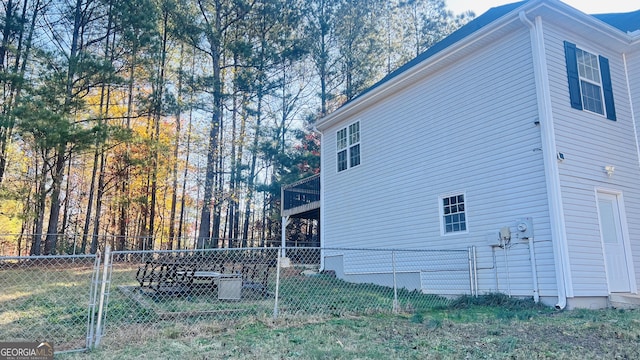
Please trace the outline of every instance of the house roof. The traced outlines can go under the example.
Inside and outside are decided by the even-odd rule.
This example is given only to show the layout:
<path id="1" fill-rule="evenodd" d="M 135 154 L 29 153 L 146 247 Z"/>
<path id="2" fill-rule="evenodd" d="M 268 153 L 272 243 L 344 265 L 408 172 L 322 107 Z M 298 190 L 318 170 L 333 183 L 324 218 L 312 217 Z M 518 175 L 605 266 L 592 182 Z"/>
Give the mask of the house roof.
<path id="1" fill-rule="evenodd" d="M 517 9 L 526 5 L 533 5 L 547 2 L 543 0 L 525 0 L 491 8 L 481 15 L 457 30 L 416 57 L 389 74 L 382 79 L 353 98 L 340 107 L 335 113 L 330 114 L 319 120 L 315 127 L 326 126 L 329 119 L 333 118 L 332 114 L 337 113 L 364 98 L 376 89 L 388 83 L 392 83 L 394 79 L 398 78 L 420 64 L 427 63 L 429 59 L 442 52 L 456 45 L 463 40 L 470 37 L 494 22 Z M 588 15 L 578 12 L 584 16 L 599 20 L 618 30 L 634 35 L 640 30 L 640 9 L 635 12 Z M 566 5 L 554 0 L 548 2 L 555 3 L 561 3 L 564 7 L 571 8 Z"/>
<path id="2" fill-rule="evenodd" d="M 438 42 L 416 57 L 389 74 L 379 81 L 361 93 L 350 101 L 363 95 L 394 78 L 408 69 L 424 61 L 482 28 L 499 18 L 525 3 L 527 1 L 522 1 L 491 8 L 481 15 L 460 28 L 442 40 Z"/>
<path id="3" fill-rule="evenodd" d="M 598 19 L 608 24 L 621 30 L 622 31 L 631 33 L 635 31 L 640 30 L 640 10 L 636 10 L 636 11 L 625 13 L 594 14 L 593 16 Z"/>

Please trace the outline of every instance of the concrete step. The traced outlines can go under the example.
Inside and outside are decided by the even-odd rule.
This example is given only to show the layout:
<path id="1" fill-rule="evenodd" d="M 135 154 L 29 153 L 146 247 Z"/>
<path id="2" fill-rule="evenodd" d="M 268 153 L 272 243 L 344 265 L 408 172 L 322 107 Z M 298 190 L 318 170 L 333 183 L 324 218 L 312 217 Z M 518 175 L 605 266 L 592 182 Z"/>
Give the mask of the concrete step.
<path id="1" fill-rule="evenodd" d="M 635 309 L 640 308 L 640 295 L 636 294 L 626 293 L 612 293 L 609 297 L 610 304 L 613 308 L 626 309 Z"/>

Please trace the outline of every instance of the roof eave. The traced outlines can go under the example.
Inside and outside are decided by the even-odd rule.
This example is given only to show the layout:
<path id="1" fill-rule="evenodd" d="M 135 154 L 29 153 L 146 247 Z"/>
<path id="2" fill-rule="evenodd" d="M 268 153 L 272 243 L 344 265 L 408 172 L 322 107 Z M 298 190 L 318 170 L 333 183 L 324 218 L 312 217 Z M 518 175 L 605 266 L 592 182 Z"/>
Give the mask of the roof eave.
<path id="1" fill-rule="evenodd" d="M 631 33 L 625 32 L 606 22 L 597 18 L 593 15 L 584 13 L 564 3 L 557 0 L 549 0 L 546 7 L 549 8 L 549 3 L 554 4 L 553 10 L 564 15 L 565 16 L 571 18 L 575 21 L 615 40 L 622 46 L 627 46 L 631 44 L 637 36 L 638 31 Z"/>
<path id="2" fill-rule="evenodd" d="M 620 46 L 630 46 L 635 47 L 640 45 L 640 32 L 626 33 L 603 21 L 556 0 L 531 0 L 505 14 L 482 28 L 408 69 L 386 82 L 375 87 L 329 114 L 318 121 L 315 126 L 316 131 L 322 132 L 347 117 L 355 115 L 380 96 L 394 89 L 405 86 L 410 83 L 412 78 L 423 73 L 448 57 L 464 48 L 515 21 L 519 21 L 519 13 L 524 11 L 528 15 L 534 16 L 542 14 L 550 9 L 568 17 L 617 41 Z"/>
<path id="3" fill-rule="evenodd" d="M 364 94 L 356 98 L 319 120 L 314 127 L 317 131 L 322 132 L 336 123 L 342 120 L 345 116 L 351 116 L 360 111 L 363 107 L 383 94 L 388 92 L 392 89 L 403 86 L 408 80 L 432 67 L 447 57 L 474 42 L 515 21 L 519 21 L 518 17 L 518 13 L 522 11 L 527 11 L 537 7 L 543 2 L 540 0 L 529 1 L 511 11 L 457 42 L 442 50 L 431 57 L 419 63 L 386 82 L 368 91 Z"/>

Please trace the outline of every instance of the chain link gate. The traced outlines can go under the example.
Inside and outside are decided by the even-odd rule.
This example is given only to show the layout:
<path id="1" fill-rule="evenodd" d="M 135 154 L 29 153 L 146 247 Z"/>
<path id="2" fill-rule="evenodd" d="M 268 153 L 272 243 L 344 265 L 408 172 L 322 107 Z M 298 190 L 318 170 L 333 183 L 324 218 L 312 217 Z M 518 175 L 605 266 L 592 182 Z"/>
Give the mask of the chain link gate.
<path id="1" fill-rule="evenodd" d="M 222 328 L 247 317 L 269 317 L 273 316 L 278 254 L 279 248 L 241 248 L 235 249 L 184 250 L 164 251 L 105 251 L 104 273 L 100 298 L 104 302 L 98 305 L 98 324 L 96 332 L 96 347 L 103 341 L 119 341 L 119 334 L 127 334 L 127 340 L 142 340 L 164 332 L 185 332 L 214 323 Z"/>
<path id="2" fill-rule="evenodd" d="M 47 341 L 53 344 L 55 353 L 86 350 L 92 347 L 94 336 L 95 311 L 97 296 L 98 276 L 101 260 L 100 255 L 72 255 L 62 256 L 0 257 L 0 338 L 0 342 L 13 341 Z"/>
<path id="3" fill-rule="evenodd" d="M 358 315 L 380 312 L 421 312 L 450 302 L 449 294 L 478 294 L 475 252 L 473 248 L 466 250 L 422 250 L 298 248 L 249 248 L 165 251 L 110 251 L 108 246 L 103 255 L 0 257 L 0 341 L 53 341 L 56 353 L 86 350 L 103 345 L 116 347 L 142 345 L 148 340 L 234 327 L 240 321 L 303 320 L 310 317 Z"/>

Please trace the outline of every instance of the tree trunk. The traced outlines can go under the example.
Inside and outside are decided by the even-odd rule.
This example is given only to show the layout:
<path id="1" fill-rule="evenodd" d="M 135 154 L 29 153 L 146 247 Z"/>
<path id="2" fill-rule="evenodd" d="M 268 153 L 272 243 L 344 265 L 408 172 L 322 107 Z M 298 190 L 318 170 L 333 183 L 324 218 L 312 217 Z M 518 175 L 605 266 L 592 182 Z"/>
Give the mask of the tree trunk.
<path id="1" fill-rule="evenodd" d="M 95 194 L 95 190 L 98 167 L 100 167 L 100 177 L 104 178 L 104 148 L 96 140 L 96 147 L 94 153 L 92 172 L 87 208 L 85 216 L 85 220 L 83 228 L 81 246 L 81 254 L 85 253 L 87 244 Z M 99 114 L 107 118 L 109 113 L 110 86 L 102 83 L 100 92 Z M 108 11 L 107 33 L 105 39 L 105 57 L 108 53 L 112 63 L 114 59 L 114 53 L 110 46 L 112 22 L 112 3 L 110 0 Z M 97 241 L 92 240 L 91 250 L 93 255 L 98 248 L 94 249 L 93 243 Z M 97 215 L 95 221 L 99 221 L 100 215 L 97 209 L 96 211 Z M 98 125 L 102 126 L 102 118 L 98 118 Z"/>
<path id="2" fill-rule="evenodd" d="M 98 179 L 98 183 L 96 201 L 96 210 L 90 250 L 91 254 L 95 254 L 97 252 L 99 231 L 100 227 L 103 199 L 105 188 L 105 168 L 106 156 L 104 152 L 102 152 L 100 158 L 100 171 Z M 124 238 L 118 238 L 123 242 L 117 242 L 115 249 L 119 251 L 125 250 L 124 245 Z"/>
<path id="3" fill-rule="evenodd" d="M 159 158 L 158 149 L 160 141 L 160 125 L 162 112 L 165 81 L 166 48 L 167 44 L 167 32 L 168 12 L 164 9 L 163 17 L 162 42 L 161 59 L 156 94 L 154 97 L 154 116 L 153 120 L 154 126 L 154 133 L 152 137 L 155 139 L 155 144 L 152 145 L 152 167 L 151 194 L 149 224 L 149 237 L 147 241 L 147 250 L 153 250 L 153 244 L 155 233 L 155 223 L 157 203 L 158 181 L 158 167 Z"/>
<path id="4" fill-rule="evenodd" d="M 207 24 L 208 28 L 206 32 L 207 37 L 210 44 L 210 54 L 212 62 L 213 80 L 213 109 L 209 134 L 209 142 L 207 150 L 207 161 L 205 174 L 204 195 L 204 199 L 200 219 L 200 227 L 198 233 L 197 248 L 203 248 L 206 242 L 217 247 L 217 239 L 215 244 L 211 243 L 211 211 L 214 204 L 213 193 L 214 188 L 218 153 L 218 139 L 221 120 L 222 107 L 221 62 L 221 43 L 219 31 L 221 30 L 221 15 L 220 2 L 216 0 L 214 24 Z M 202 2 L 198 1 L 202 13 L 205 13 Z"/>
<path id="5" fill-rule="evenodd" d="M 50 254 L 55 251 L 57 238 L 60 207 L 60 197 L 62 180 L 64 176 L 64 171 L 66 160 L 67 144 L 65 140 L 57 146 L 57 153 L 52 180 L 52 191 L 50 199 L 51 202 L 49 216 L 49 221 L 45 245 L 45 254 Z M 81 22 L 82 21 L 81 12 L 82 0 L 76 0 L 74 20 L 74 25 L 69 59 L 65 93 L 64 107 L 65 111 L 69 110 L 72 101 L 73 83 L 77 64 Z"/>
<path id="6" fill-rule="evenodd" d="M 0 44 L 0 71 L 4 71 L 4 62 L 6 54 L 7 49 L 9 44 L 9 39 L 11 35 L 11 27 L 12 23 L 16 22 L 14 18 L 14 7 L 13 0 L 8 0 L 5 9 L 6 9 L 4 19 L 4 27 L 2 32 L 3 36 L 2 41 Z"/>
<path id="7" fill-rule="evenodd" d="M 56 248 L 58 236 L 58 226 L 61 204 L 60 199 L 62 180 L 64 176 L 64 171 L 66 163 L 65 159 L 66 151 L 66 144 L 60 144 L 58 147 L 57 152 L 53 176 L 52 180 L 51 203 L 49 214 L 49 221 L 46 236 L 44 254 L 49 255 L 54 254 Z"/>
<path id="8" fill-rule="evenodd" d="M 128 214 L 130 198 L 129 189 L 130 167 L 130 145 L 128 141 L 125 145 L 125 154 L 124 167 L 122 173 L 122 178 L 119 185 L 120 201 L 118 212 L 118 235 L 117 244 L 125 245 L 128 232 Z M 137 53 L 138 51 L 137 42 L 134 42 L 134 46 L 131 52 L 131 64 L 129 69 L 127 97 L 127 112 L 124 125 L 127 130 L 131 130 L 131 121 L 133 110 L 135 69 L 137 65 Z M 137 233 L 134 230 L 133 234 Z"/>
<path id="9" fill-rule="evenodd" d="M 177 248 L 181 249 L 183 245 L 182 239 L 184 235 L 183 226 L 184 228 L 184 223 L 186 196 L 187 192 L 186 191 L 187 180 L 189 172 L 189 162 L 190 156 L 193 113 L 194 94 L 191 91 L 189 102 L 189 121 L 187 130 L 186 149 L 184 170 L 181 193 L 180 214 L 178 226 L 178 237 Z M 192 57 L 191 70 L 191 83 L 193 83 L 193 75 L 195 72 L 195 47 L 194 50 L 194 56 Z M 196 229 L 197 227 L 197 220 L 196 222 Z"/>
<path id="10" fill-rule="evenodd" d="M 44 216 L 46 201 L 46 174 L 48 171 L 48 166 L 45 160 L 43 161 L 41 173 L 36 175 L 36 182 L 38 189 L 35 194 L 36 202 L 36 215 L 34 227 L 34 231 L 30 253 L 30 255 L 42 255 L 42 241 L 44 222 Z M 42 159 L 46 159 L 46 151 Z"/>
<path id="11" fill-rule="evenodd" d="M 184 47 L 182 44 L 180 51 L 178 82 L 178 86 L 177 90 L 178 94 L 177 98 L 178 106 L 176 117 L 176 130 L 173 157 L 174 161 L 172 171 L 172 187 L 171 205 L 169 225 L 169 243 L 168 247 L 170 250 L 174 248 L 176 240 L 175 228 L 177 205 L 178 181 L 178 173 L 179 151 L 181 131 L 181 122 L 182 94 L 183 91 L 182 86 L 182 71 L 184 56 Z"/>
<path id="12" fill-rule="evenodd" d="M 257 100 L 256 122 L 253 143 L 251 149 L 251 161 L 247 183 L 247 194 L 245 208 L 243 228 L 243 239 L 248 237 L 251 210 L 255 190 L 254 186 L 258 151 L 258 146 L 260 138 L 261 130 L 262 91 L 259 89 Z"/>
<path id="13" fill-rule="evenodd" d="M 238 227 L 236 221 L 235 223 L 238 204 L 238 196 L 236 188 L 237 175 L 236 170 L 239 167 L 236 156 L 236 151 L 237 137 L 236 139 L 238 109 L 237 102 L 238 91 L 236 78 L 234 82 L 232 94 L 232 112 L 231 116 L 232 120 L 232 133 L 230 159 L 231 159 L 230 170 L 229 192 L 227 221 L 228 227 L 228 236 L 229 241 L 236 238 Z M 239 70 L 238 65 L 238 57 L 235 52 L 233 56 L 234 73 L 237 74 Z"/>
<path id="14" fill-rule="evenodd" d="M 2 183 L 7 163 L 7 146 L 11 139 L 14 123 L 14 117 L 11 113 L 11 109 L 19 100 L 26 69 L 26 65 L 28 61 L 32 46 L 33 35 L 40 6 L 40 0 L 36 0 L 34 6 L 30 24 L 29 31 L 25 45 L 24 56 L 22 56 L 23 36 L 24 31 L 21 29 L 17 46 L 15 63 L 14 64 L 14 73 L 18 74 L 18 80 L 12 81 L 9 94 L 9 98 L 4 107 L 3 112 L 8 115 L 8 122 L 4 126 L 0 127 L 0 184 Z M 27 5 L 29 1 L 25 0 L 22 12 L 21 21 L 26 22 Z"/>

